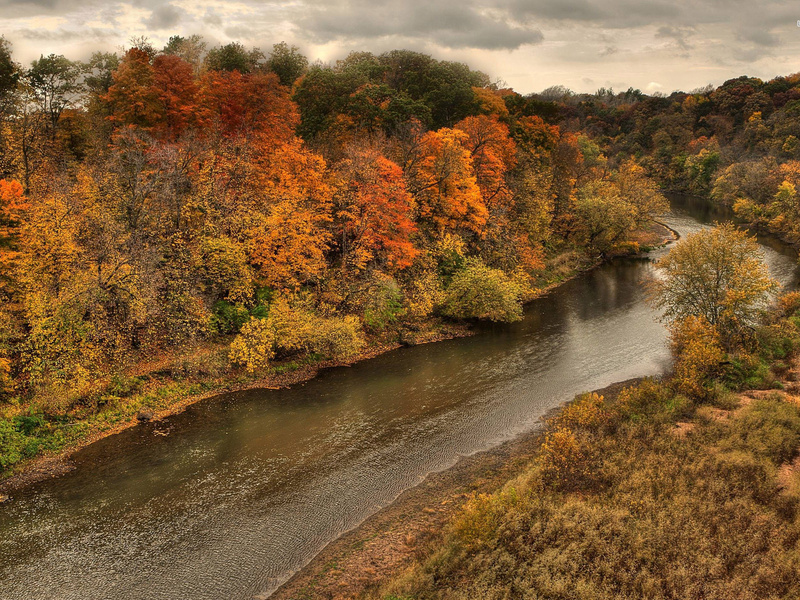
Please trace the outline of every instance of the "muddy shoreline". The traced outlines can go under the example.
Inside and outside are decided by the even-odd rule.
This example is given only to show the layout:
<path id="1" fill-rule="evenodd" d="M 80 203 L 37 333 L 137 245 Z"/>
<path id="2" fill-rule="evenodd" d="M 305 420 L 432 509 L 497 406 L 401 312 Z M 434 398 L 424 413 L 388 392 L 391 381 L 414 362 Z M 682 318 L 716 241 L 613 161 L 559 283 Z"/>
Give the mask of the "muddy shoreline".
<path id="1" fill-rule="evenodd" d="M 410 562 L 437 541 L 444 526 L 463 506 L 472 495 L 493 492 L 522 472 L 535 455 L 541 441 L 542 427 L 540 426 L 515 438 L 483 451 L 459 459 L 453 466 L 441 471 L 429 473 L 419 484 L 405 491 L 390 504 L 369 517 L 359 525 L 331 542 L 303 567 L 272 593 L 254 597 L 260 600 L 334 600 L 357 597 L 390 576 L 400 573 Z M 614 398 L 623 389 L 640 382 L 642 378 L 633 378 L 594 391 L 609 398 Z M 572 399 L 565 399 L 565 403 L 541 416 L 542 425 Z"/>
<path id="2" fill-rule="evenodd" d="M 238 384 L 224 384 L 201 393 L 188 396 L 155 413 L 151 421 L 157 421 L 182 412 L 190 406 L 204 400 L 231 393 L 259 389 L 283 389 L 307 382 L 315 378 L 322 371 L 326 369 L 351 366 L 355 364 L 401 348 L 403 344 L 398 342 L 379 344 L 368 348 L 348 361 L 326 361 L 303 366 L 297 370 L 272 375 Z M 0 502 L 8 500 L 11 494 L 24 488 L 44 480 L 60 476 L 71 471 L 75 468 L 71 459 L 72 455 L 100 440 L 119 433 L 139 424 L 138 418 L 134 414 L 131 418 L 110 428 L 97 431 L 82 439 L 79 443 L 52 454 L 45 454 L 23 464 L 18 472 L 0 481 Z M 417 341 L 416 345 L 431 343 L 475 335 L 469 324 L 448 324 L 445 328 Z"/>

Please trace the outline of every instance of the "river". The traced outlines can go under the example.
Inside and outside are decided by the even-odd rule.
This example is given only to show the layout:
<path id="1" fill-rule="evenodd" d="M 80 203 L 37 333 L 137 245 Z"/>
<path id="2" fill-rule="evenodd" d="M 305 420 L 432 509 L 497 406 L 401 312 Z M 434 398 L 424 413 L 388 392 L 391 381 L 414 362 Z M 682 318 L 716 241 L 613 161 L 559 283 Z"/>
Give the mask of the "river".
<path id="1" fill-rule="evenodd" d="M 30 487 L 0 507 L 0 599 L 264 599 L 328 543 L 422 480 L 427 473 L 453 465 L 460 456 L 484 450 L 537 426 L 539 416 L 578 393 L 632 377 L 665 372 L 669 365 L 665 330 L 644 300 L 640 280 L 653 268 L 649 259 L 618 259 L 567 283 L 527 307 L 522 323 L 484 327 L 477 336 L 398 350 L 347 368 L 330 369 L 306 384 L 287 390 L 258 390 L 227 395 L 201 402 L 166 420 L 136 427 L 96 443 L 75 455 L 76 471 Z M 673 212 L 663 220 L 682 235 L 696 230 L 715 217 L 702 203 L 673 199 Z M 787 286 L 797 285 L 798 273 L 792 251 L 764 239 L 765 258 L 774 276 Z"/>

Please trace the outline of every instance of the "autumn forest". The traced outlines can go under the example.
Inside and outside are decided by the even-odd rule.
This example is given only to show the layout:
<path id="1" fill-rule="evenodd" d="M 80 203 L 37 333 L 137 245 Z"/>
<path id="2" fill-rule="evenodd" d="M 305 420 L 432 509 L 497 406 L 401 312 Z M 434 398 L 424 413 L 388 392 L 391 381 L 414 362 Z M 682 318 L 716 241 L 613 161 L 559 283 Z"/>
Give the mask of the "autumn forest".
<path id="1" fill-rule="evenodd" d="M 636 90 L 576 94 L 560 86 L 525 96 L 464 65 L 405 50 L 382 53 L 356 52 L 333 64 L 311 64 L 297 49 L 281 42 L 265 52 L 235 44 L 211 48 L 200 37 L 175 37 L 160 50 L 145 39 L 133 40 L 125 52 L 95 55 L 86 63 L 51 54 L 24 66 L 15 62 L 11 43 L 0 48 L 0 472 L 47 449 L 57 449 L 98 428 L 129 419 L 145 406 L 163 407 L 167 396 L 186 395 L 326 361 L 348 361 L 382 344 L 413 344 L 452 334 L 463 322 L 520 320 L 524 302 L 584 269 L 615 256 L 636 254 L 662 241 L 654 220 L 668 209 L 663 191 L 700 195 L 732 208 L 738 217 L 793 242 L 800 240 L 800 76 L 767 81 L 742 76 L 715 88 L 650 96 Z"/>

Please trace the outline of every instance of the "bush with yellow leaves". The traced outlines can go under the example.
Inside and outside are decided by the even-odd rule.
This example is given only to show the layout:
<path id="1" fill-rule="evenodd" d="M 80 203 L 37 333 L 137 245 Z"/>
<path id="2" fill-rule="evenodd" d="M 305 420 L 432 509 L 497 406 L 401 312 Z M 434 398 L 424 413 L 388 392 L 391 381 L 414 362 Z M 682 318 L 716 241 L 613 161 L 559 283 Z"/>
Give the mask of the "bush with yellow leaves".
<path id="1" fill-rule="evenodd" d="M 253 372 L 266 369 L 275 355 L 275 331 L 272 323 L 268 320 L 252 317 L 243 327 L 231 344 L 229 356 L 231 362 L 245 366 L 249 372 Z"/>
<path id="2" fill-rule="evenodd" d="M 589 445 L 570 428 L 563 426 L 548 431 L 542 444 L 539 459 L 539 463 L 543 482 L 557 490 L 566 491 L 583 488 L 593 482 L 598 466 L 598 459 L 591 450 Z"/>
<path id="3" fill-rule="evenodd" d="M 605 406 L 604 397 L 594 392 L 579 395 L 573 402 L 565 405 L 553 420 L 554 424 L 570 428 L 577 428 L 591 430 L 597 430 L 611 422 L 611 414 Z"/>
<path id="4" fill-rule="evenodd" d="M 313 353 L 336 359 L 345 359 L 358 353 L 365 343 L 360 321 L 355 317 L 319 316 L 301 301 L 290 302 L 287 298 L 279 298 L 270 308 L 268 316 L 262 319 L 253 317 L 243 327 L 240 333 L 232 342 L 229 357 L 232 362 L 242 365 L 250 372 L 266 369 L 276 356 L 287 356 L 303 353 Z"/>
<path id="5" fill-rule="evenodd" d="M 522 288 L 517 282 L 500 270 L 486 266 L 480 259 L 468 259 L 463 270 L 458 271 L 453 277 L 450 285 L 447 289 L 440 312 L 447 317 L 457 319 L 474 319 L 509 322 L 522 320 Z"/>
<path id="6" fill-rule="evenodd" d="M 721 366 L 726 357 L 718 330 L 703 317 L 691 316 L 674 323 L 671 330 L 671 349 L 675 358 L 674 375 L 674 384 L 679 392 L 693 398 L 707 400 L 713 393 L 713 378 L 720 374 Z"/>
<path id="7" fill-rule="evenodd" d="M 778 306 L 781 314 L 786 317 L 796 316 L 800 310 L 800 291 L 791 291 L 793 292 L 788 292 L 780 296 L 778 300 Z"/>

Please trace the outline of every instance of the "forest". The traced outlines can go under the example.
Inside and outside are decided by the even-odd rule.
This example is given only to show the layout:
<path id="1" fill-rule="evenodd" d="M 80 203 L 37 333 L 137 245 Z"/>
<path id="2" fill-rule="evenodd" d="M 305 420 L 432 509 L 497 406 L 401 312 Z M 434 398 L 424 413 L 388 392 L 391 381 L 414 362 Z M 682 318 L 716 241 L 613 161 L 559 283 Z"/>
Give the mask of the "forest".
<path id="1" fill-rule="evenodd" d="M 434 338 L 455 322 L 520 320 L 524 302 L 579 271 L 615 256 L 638 253 L 661 239 L 650 231 L 656 217 L 669 208 L 662 191 L 697 194 L 732 207 L 739 217 L 796 243 L 799 238 L 797 188 L 800 171 L 800 75 L 766 81 L 745 77 L 687 93 L 648 96 L 636 90 L 576 94 L 560 86 L 524 96 L 466 66 L 403 49 L 380 54 L 358 51 L 332 64 L 311 63 L 297 48 L 279 42 L 267 52 L 233 43 L 211 48 L 202 38 L 174 36 L 161 50 L 138 38 L 122 53 L 96 53 L 86 63 L 51 54 L 24 66 L 15 62 L 10 42 L 0 44 L 0 471 L 8 471 L 25 458 L 68 445 L 93 431 L 130 418 L 142 407 L 162 408 L 170 399 L 324 360 L 350 360 L 379 343 L 416 343 Z"/>

